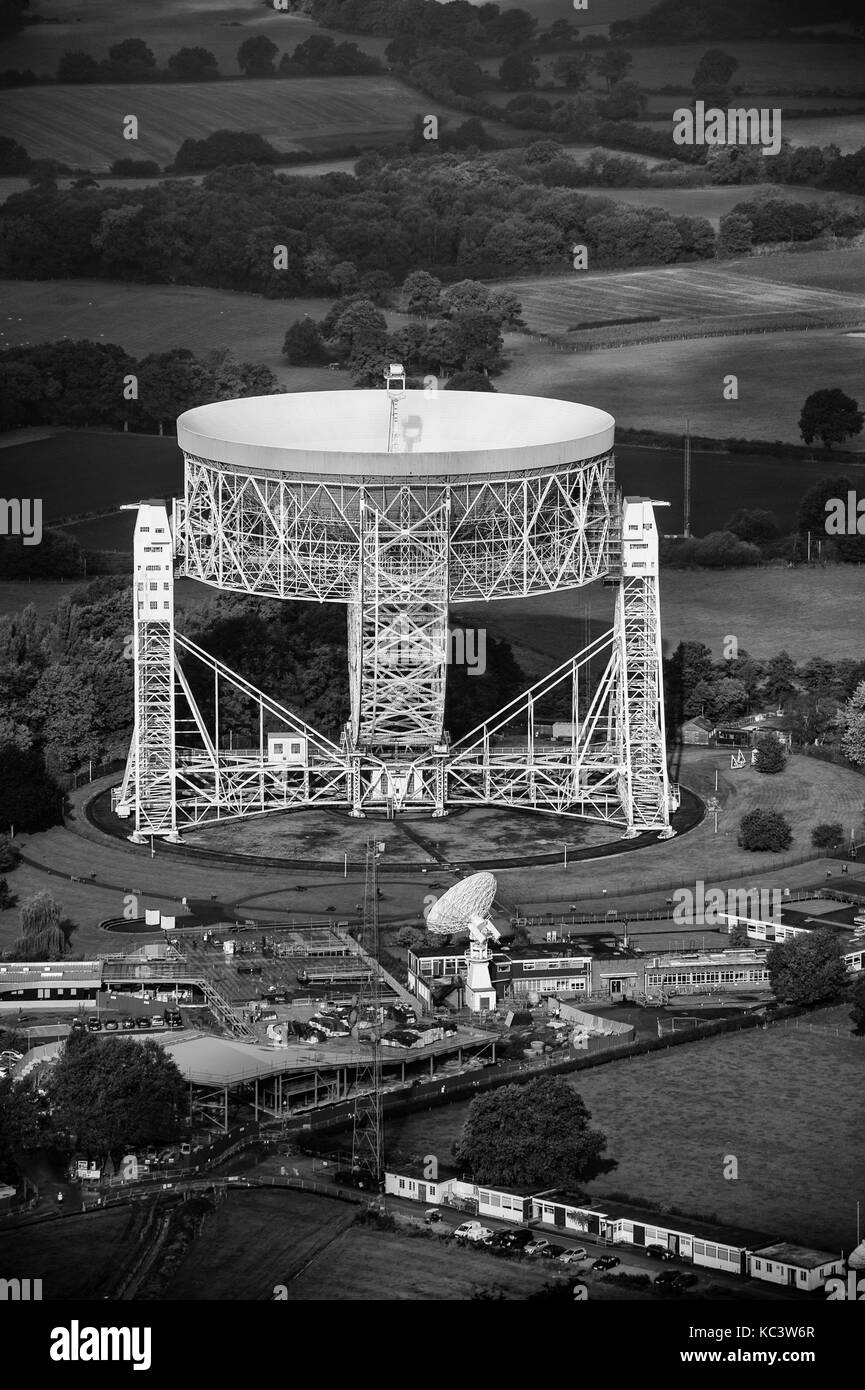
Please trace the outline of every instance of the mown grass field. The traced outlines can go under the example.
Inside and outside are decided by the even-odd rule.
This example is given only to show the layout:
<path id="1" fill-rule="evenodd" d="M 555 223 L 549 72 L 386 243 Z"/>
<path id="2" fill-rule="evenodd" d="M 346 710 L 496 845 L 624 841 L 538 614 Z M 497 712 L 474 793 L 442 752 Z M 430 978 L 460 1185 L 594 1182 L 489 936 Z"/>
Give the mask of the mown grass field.
<path id="1" fill-rule="evenodd" d="M 327 149 L 328 145 L 362 142 L 382 136 L 408 135 L 414 114 L 427 112 L 430 99 L 388 76 L 370 77 L 280 79 L 217 83 L 56 86 L 12 89 L 0 92 L 0 121 L 34 158 L 50 158 L 96 171 L 107 170 L 116 158 L 154 159 L 162 166 L 171 163 L 186 138 L 201 139 L 222 128 L 263 135 L 280 152 Z M 122 137 L 125 114 L 135 113 L 140 132 L 134 144 Z M 439 105 L 442 116 L 450 113 Z"/>
<path id="2" fill-rule="evenodd" d="M 520 298 L 526 323 L 536 331 L 565 334 L 577 324 L 587 325 L 638 315 L 656 315 L 663 319 L 711 323 L 718 318 L 734 318 L 743 325 L 770 326 L 774 316 L 804 315 L 816 325 L 837 317 L 863 315 L 863 299 L 856 287 L 865 266 L 865 251 L 823 253 L 834 257 L 838 281 L 835 287 L 809 285 L 807 262 L 812 258 L 804 255 L 798 280 L 785 264 L 786 280 L 773 279 L 773 256 L 704 265 L 681 265 L 633 270 L 575 272 L 532 278 L 511 278 L 501 283 Z M 709 190 L 686 190 L 688 198 L 712 197 Z M 665 191 L 658 192 L 652 205 L 663 206 Z M 748 273 L 741 274 L 741 265 L 748 264 Z"/>
<path id="3" fill-rule="evenodd" d="M 802 444 L 798 423 L 804 400 L 818 387 L 838 386 L 861 403 L 865 337 L 846 328 L 815 328 L 653 342 L 579 353 L 561 352 L 516 338 L 508 345 L 510 365 L 495 383 L 499 391 L 588 402 L 612 413 L 620 428 L 643 428 L 684 434 L 686 417 L 694 434 L 716 439 L 739 438 Z M 785 484 L 786 478 L 804 481 L 802 491 L 827 465 L 789 460 L 783 469 L 752 470 L 734 456 L 724 462 L 724 474 L 718 477 L 708 467 L 694 485 L 694 527 L 712 529 L 741 504 L 767 506 L 788 517 L 795 515 L 800 495 Z M 675 463 L 669 475 L 674 505 L 681 499 L 681 469 Z M 724 400 L 724 377 L 737 376 L 738 400 Z M 671 530 L 681 529 L 681 512 L 674 511 L 663 524 Z M 714 510 L 715 498 L 734 501 L 721 518 Z M 627 446 L 618 446 L 617 458 L 628 459 Z M 861 450 L 862 436 L 851 444 Z M 832 472 L 846 471 L 846 464 Z"/>
<path id="4" fill-rule="evenodd" d="M 776 1028 L 730 1035 L 598 1067 L 573 1076 L 572 1083 L 587 1103 L 594 1124 L 608 1135 L 608 1152 L 620 1164 L 613 1173 L 588 1185 L 593 1193 L 617 1191 L 697 1213 L 716 1214 L 720 1221 L 811 1243 L 819 1248 L 849 1251 L 855 1243 L 856 1193 L 861 1185 L 860 1134 L 865 1115 L 865 1096 L 861 1083 L 865 1043 Z M 388 1122 L 386 1140 L 390 1150 L 437 1154 L 444 1163 L 467 1115 L 467 1106 L 459 1104 Z M 730 1182 L 723 1177 L 724 1155 L 738 1158 L 738 1179 Z"/>

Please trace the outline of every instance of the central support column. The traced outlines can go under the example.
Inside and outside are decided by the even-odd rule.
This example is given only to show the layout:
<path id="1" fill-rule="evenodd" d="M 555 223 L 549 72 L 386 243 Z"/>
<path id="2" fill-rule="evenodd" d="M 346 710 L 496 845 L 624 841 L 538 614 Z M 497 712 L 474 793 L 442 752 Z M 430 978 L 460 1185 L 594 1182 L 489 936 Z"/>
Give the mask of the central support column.
<path id="1" fill-rule="evenodd" d="M 427 506 L 419 507 L 417 490 L 405 485 L 389 489 L 382 509 L 365 500 L 360 504 L 361 556 L 355 600 L 349 606 L 349 656 L 352 740 L 357 748 L 370 751 L 386 748 L 410 753 L 428 750 L 442 742 L 448 649 L 448 584 L 449 500 L 445 491 L 437 491 Z"/>

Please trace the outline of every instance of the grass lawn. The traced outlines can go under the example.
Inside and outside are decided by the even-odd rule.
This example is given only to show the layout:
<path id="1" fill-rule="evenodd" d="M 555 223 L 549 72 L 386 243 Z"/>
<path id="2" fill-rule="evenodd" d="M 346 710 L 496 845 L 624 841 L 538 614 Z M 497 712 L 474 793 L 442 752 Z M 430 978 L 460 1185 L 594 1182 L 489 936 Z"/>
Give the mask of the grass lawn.
<path id="1" fill-rule="evenodd" d="M 42 1300 L 55 1302 L 73 1299 L 98 1300 L 108 1295 L 132 1249 L 131 1241 L 137 1236 L 141 1215 L 140 1209 L 126 1206 L 84 1215 L 69 1216 L 42 1224 L 0 1232 L 0 1261 L 5 1269 L 22 1278 L 41 1278 L 43 1282 Z"/>
<path id="2" fill-rule="evenodd" d="M 851 1249 L 855 1242 L 855 1198 L 861 1179 L 859 1135 L 865 1115 L 861 1078 L 865 1043 L 776 1027 L 675 1046 L 667 1051 L 614 1062 L 573 1075 L 572 1082 L 591 1111 L 593 1123 L 608 1135 L 608 1153 L 618 1161 L 618 1169 L 588 1186 L 592 1193 L 621 1191 L 659 1206 L 675 1205 L 687 1211 L 716 1215 L 720 1221 L 807 1242 L 825 1249 Z M 389 1150 L 436 1154 L 445 1163 L 466 1118 L 468 1105 L 458 1104 L 388 1121 L 386 1139 Z M 724 1156 L 733 1154 L 739 1161 L 738 1181 L 723 1178 Z"/>

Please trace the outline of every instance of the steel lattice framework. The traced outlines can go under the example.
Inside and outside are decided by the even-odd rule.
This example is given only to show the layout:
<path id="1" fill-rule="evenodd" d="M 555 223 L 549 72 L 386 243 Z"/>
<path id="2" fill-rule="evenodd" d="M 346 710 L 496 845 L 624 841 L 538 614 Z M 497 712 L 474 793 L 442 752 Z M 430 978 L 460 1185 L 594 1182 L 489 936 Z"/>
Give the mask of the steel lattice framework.
<path id="1" fill-rule="evenodd" d="M 345 807 L 355 815 L 420 807 L 443 816 L 450 806 L 487 803 L 582 816 L 622 826 L 628 835 L 651 829 L 665 835 L 679 798 L 666 773 L 655 521 L 650 500 L 620 498 L 615 490 L 612 419 L 600 411 L 563 402 L 483 394 L 400 392 L 398 399 L 368 391 L 288 395 L 221 403 L 189 412 L 177 423 L 186 466 L 185 493 L 170 522 L 160 503 L 141 504 L 136 532 L 136 721 L 118 812 L 135 818 L 136 835 L 174 834 L 184 826 L 318 804 Z M 235 592 L 347 604 L 350 718 L 336 743 L 172 629 L 171 541 L 181 573 Z M 617 589 L 614 627 L 454 745 L 444 723 L 450 604 L 576 589 L 599 578 Z M 252 747 L 226 748 L 220 724 L 220 693 L 227 685 L 250 701 L 258 737 Z M 170 606 L 163 611 L 150 605 L 150 545 L 158 527 L 166 540 L 157 581 Z M 213 691 L 212 710 L 205 719 L 190 685 L 193 665 L 206 668 Z M 540 728 L 553 706 L 571 732 L 558 743 Z"/>

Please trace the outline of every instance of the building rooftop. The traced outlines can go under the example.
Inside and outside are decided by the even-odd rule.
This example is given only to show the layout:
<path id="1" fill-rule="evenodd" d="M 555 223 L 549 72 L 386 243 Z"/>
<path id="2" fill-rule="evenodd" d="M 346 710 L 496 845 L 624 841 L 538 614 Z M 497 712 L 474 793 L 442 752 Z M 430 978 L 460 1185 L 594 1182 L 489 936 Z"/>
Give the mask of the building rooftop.
<path id="1" fill-rule="evenodd" d="M 421 1161 L 405 1162 L 391 1162 L 386 1164 L 386 1173 L 394 1176 L 438 1183 L 460 1179 L 462 1175 L 460 1170 L 456 1167 L 443 1164 L 438 1165 L 436 1179 L 430 1178 L 428 1174 L 429 1163 Z"/>
<path id="2" fill-rule="evenodd" d="M 753 1250 L 755 1256 L 806 1269 L 813 1269 L 842 1258 L 839 1253 L 818 1250 L 788 1242 L 780 1242 Z"/>

